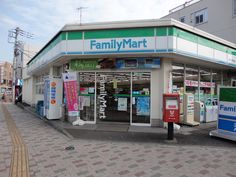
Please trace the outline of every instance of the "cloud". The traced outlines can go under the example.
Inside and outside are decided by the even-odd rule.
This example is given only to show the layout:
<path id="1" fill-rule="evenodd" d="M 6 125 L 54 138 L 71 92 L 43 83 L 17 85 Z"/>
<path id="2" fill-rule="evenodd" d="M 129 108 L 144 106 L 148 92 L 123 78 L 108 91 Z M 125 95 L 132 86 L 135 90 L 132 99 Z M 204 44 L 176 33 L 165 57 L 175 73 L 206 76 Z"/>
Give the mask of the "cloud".
<path id="1" fill-rule="evenodd" d="M 13 27 L 20 25 L 19 24 L 19 22 L 8 16 L 1 14 L 0 15 L 0 25 L 5 25 L 10 28 Z"/>
<path id="2" fill-rule="evenodd" d="M 169 10 L 185 2 L 187 0 L 169 0 L 165 1 L 161 0 L 90 0 L 51 0 L 43 1 L 21 0 L 22 1 L 14 0 L 0 0 L 0 25 L 3 25 L 8 28 L 14 28 L 18 26 L 22 29 L 35 34 L 34 44 L 44 46 L 66 23 L 79 23 L 79 13 L 77 9 L 79 7 L 88 7 L 82 11 L 82 23 L 92 22 L 113 21 L 129 20 L 148 19 L 154 19 L 159 18 L 167 14 Z M 0 35 L 3 35 L 1 29 L 0 30 Z M 6 50 L 0 52 L 4 53 Z"/>

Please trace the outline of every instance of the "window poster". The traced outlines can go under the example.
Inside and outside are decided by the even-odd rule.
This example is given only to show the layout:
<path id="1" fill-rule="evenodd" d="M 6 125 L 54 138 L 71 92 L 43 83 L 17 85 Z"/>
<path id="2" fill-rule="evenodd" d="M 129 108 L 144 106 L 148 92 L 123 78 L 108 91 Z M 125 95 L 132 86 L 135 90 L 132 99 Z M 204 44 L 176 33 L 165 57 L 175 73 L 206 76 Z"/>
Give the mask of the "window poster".
<path id="1" fill-rule="evenodd" d="M 127 111 L 127 98 L 118 98 L 118 111 Z"/>
<path id="2" fill-rule="evenodd" d="M 150 97 L 137 97 L 137 115 L 142 116 L 149 116 L 150 114 Z"/>
<path id="3" fill-rule="evenodd" d="M 84 106 L 90 107 L 90 96 L 84 96 L 83 100 L 84 102 Z"/>
<path id="4" fill-rule="evenodd" d="M 84 106 L 84 96 L 79 96 L 78 98 L 79 102 L 78 100 L 79 104 L 79 110 L 82 111 Z"/>

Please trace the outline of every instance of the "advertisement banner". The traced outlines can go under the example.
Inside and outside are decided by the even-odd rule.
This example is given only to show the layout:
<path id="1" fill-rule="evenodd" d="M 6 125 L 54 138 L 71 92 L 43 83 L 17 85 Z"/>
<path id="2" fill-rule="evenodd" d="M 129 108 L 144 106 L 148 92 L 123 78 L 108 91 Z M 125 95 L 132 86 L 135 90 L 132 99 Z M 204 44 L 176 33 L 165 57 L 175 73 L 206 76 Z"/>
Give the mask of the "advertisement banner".
<path id="1" fill-rule="evenodd" d="M 215 88 L 215 83 L 214 82 L 210 83 L 212 82 L 200 82 L 200 87 L 205 88 L 212 88 L 210 87 Z M 185 80 L 185 85 L 187 86 L 194 87 L 198 87 L 198 81 L 190 80 Z"/>
<path id="2" fill-rule="evenodd" d="M 44 106 L 47 111 L 49 108 L 49 102 L 50 88 L 50 80 L 49 79 L 45 79 L 44 84 Z"/>
<path id="3" fill-rule="evenodd" d="M 74 73 L 63 73 L 64 88 L 65 90 L 66 102 L 68 110 L 68 115 L 71 116 L 77 116 L 78 114 L 78 103 L 77 86 L 76 72 L 72 72 Z"/>
<path id="4" fill-rule="evenodd" d="M 137 115 L 142 116 L 149 116 L 150 114 L 150 97 L 137 97 Z"/>
<path id="5" fill-rule="evenodd" d="M 127 111 L 127 98 L 118 98 L 118 111 Z"/>

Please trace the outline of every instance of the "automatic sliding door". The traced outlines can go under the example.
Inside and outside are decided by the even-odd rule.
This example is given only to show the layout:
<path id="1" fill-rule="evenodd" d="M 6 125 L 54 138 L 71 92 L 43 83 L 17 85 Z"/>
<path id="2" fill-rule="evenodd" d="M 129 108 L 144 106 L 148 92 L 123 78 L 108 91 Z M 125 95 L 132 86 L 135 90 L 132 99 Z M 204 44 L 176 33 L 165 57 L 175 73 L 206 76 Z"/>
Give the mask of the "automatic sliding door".
<path id="1" fill-rule="evenodd" d="M 95 90 L 95 74 L 94 72 L 88 73 L 90 72 L 80 72 L 78 77 L 79 79 L 79 92 L 78 90 L 79 96 L 79 103 L 80 119 L 84 120 L 85 121 L 90 121 L 94 122 L 94 108 Z"/>
<path id="2" fill-rule="evenodd" d="M 97 73 L 97 122 L 130 122 L 130 94 L 131 90 L 130 86 L 131 78 L 131 74 L 129 73 L 115 73 L 111 72 L 109 73 Z"/>

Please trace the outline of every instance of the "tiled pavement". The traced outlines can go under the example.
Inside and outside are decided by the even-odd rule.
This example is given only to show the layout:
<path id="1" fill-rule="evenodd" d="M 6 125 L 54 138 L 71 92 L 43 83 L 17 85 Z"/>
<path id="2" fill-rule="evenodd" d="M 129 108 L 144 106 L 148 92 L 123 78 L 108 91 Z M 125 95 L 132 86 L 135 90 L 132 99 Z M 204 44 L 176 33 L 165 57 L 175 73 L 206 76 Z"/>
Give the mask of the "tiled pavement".
<path id="1" fill-rule="evenodd" d="M 71 139 L 55 130 L 43 121 L 35 117 L 21 109 L 13 105 L 6 105 L 13 118 L 28 148 L 29 154 L 30 175 L 33 177 L 64 177 L 68 176 L 73 177 L 77 176 L 86 177 L 105 177 L 132 176 L 137 177 L 141 176 L 166 177 L 170 176 L 181 177 L 199 177 L 203 176 L 222 177 L 236 177 L 236 146 L 224 147 L 172 144 L 172 145 L 147 142 L 123 141 L 100 140 L 92 139 L 88 140 L 84 139 Z M 11 156 L 11 141 L 2 112 L 0 112 L 0 177 L 8 176 Z M 66 146 L 74 145 L 75 150 L 65 150 Z"/>

